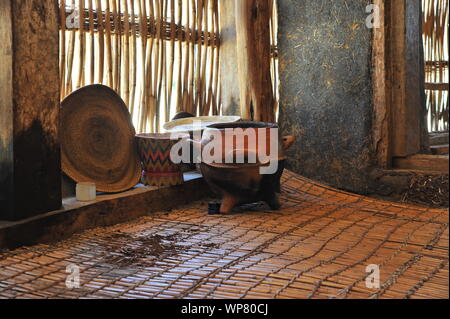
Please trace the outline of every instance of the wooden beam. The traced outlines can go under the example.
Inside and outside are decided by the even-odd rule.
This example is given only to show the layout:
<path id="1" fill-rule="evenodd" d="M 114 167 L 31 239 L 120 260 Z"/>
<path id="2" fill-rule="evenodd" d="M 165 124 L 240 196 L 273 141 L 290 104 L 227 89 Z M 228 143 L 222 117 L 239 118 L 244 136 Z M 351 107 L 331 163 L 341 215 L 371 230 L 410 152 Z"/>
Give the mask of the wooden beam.
<path id="1" fill-rule="evenodd" d="M 431 146 L 436 145 L 449 144 L 449 133 L 447 132 L 437 132 L 435 133 L 430 133 L 429 136 L 430 144 Z"/>
<path id="2" fill-rule="evenodd" d="M 153 25 L 161 23 L 162 38 L 166 40 L 171 40 L 172 23 L 164 20 L 161 22 L 157 19 L 153 19 L 153 22 L 148 22 L 146 27 L 147 31 L 145 35 L 148 38 L 157 38 L 157 32 L 153 26 Z M 209 46 L 217 46 L 220 42 L 218 39 L 218 33 L 214 33 L 200 30 L 193 29 L 192 36 L 196 44 L 200 41 L 202 45 Z M 111 33 L 115 34 L 120 33 L 119 29 L 123 31 L 126 19 L 123 13 L 118 15 L 120 20 L 117 25 L 115 22 L 112 10 L 109 12 Z M 180 38 L 175 38 L 174 41 L 187 41 L 188 35 L 184 26 L 174 23 L 173 25 L 176 34 L 181 34 Z M 86 32 L 91 32 L 90 21 L 90 13 L 89 9 L 84 9 L 84 21 L 80 28 Z M 94 18 L 93 25 L 93 32 L 95 33 L 99 32 L 99 15 L 95 9 L 91 12 Z M 135 35 L 139 37 L 141 36 L 141 23 L 138 15 L 135 15 L 136 26 Z M 74 12 L 66 8 L 65 12 L 66 17 L 72 14 Z M 70 31 L 80 31 L 79 27 L 70 28 Z M 102 17 L 106 17 L 108 11 L 102 10 Z M 133 17 L 129 14 L 129 21 Z M 132 35 L 133 30 L 128 30 Z"/>
<path id="3" fill-rule="evenodd" d="M 275 117 L 274 102 L 270 69 L 270 58 L 271 54 L 270 35 L 270 8 L 268 0 L 235 0 L 236 23 L 237 37 L 237 55 L 240 92 L 241 118 L 246 119 L 268 122 L 275 122 Z"/>
<path id="4" fill-rule="evenodd" d="M 447 83 L 425 83 L 425 89 L 428 90 L 449 91 L 449 84 Z"/>
<path id="5" fill-rule="evenodd" d="M 58 136 L 59 116 L 59 70 L 58 15 L 57 2 L 53 0 L 5 0 L 0 2 L 0 86 L 0 220 L 17 220 L 48 211 L 60 208 L 61 202 L 60 149 Z"/>
<path id="6" fill-rule="evenodd" d="M 434 145 L 430 146 L 430 147 L 432 154 L 437 155 L 448 155 L 449 153 L 449 144 L 443 144 L 441 145 Z"/>
<path id="7" fill-rule="evenodd" d="M 414 156 L 402 157 L 394 158 L 393 162 L 395 168 L 402 169 L 416 170 L 433 171 L 440 171 L 443 173 L 449 173 L 449 155 L 429 155 L 419 154 Z"/>

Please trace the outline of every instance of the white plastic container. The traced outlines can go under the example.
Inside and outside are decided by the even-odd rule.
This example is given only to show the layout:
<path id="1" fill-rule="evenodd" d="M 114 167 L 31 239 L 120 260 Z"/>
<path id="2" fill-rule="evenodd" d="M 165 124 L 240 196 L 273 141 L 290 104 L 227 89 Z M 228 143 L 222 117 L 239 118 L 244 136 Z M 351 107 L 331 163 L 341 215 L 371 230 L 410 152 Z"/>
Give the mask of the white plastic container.
<path id="1" fill-rule="evenodd" d="M 96 198 L 96 187 L 95 183 L 87 182 L 81 182 L 76 184 L 76 199 L 83 202 L 94 201 Z"/>

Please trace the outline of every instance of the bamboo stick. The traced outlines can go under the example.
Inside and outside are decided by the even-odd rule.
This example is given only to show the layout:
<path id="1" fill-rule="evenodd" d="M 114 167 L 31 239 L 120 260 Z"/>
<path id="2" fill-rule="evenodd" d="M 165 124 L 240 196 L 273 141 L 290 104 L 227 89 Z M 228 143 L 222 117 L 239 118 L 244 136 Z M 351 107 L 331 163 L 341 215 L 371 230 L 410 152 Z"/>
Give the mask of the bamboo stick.
<path id="1" fill-rule="evenodd" d="M 207 90 L 206 109 L 206 113 L 209 114 L 212 107 L 213 80 L 214 70 L 215 57 L 214 52 L 214 43 L 212 46 L 212 40 L 210 36 L 208 38 L 208 48 L 210 52 L 210 60 L 209 71 L 210 71 Z M 211 16 L 211 34 L 215 34 L 215 5 L 214 0 L 210 1 L 210 10 L 208 16 Z M 213 109 L 213 115 L 215 113 Z"/>
<path id="2" fill-rule="evenodd" d="M 160 4 L 159 0 L 156 0 L 154 9 L 155 15 L 156 36 L 155 43 L 155 67 L 154 86 L 154 90 L 153 95 L 155 99 L 154 112 L 152 118 L 154 117 L 156 122 L 156 126 L 158 125 L 159 107 L 158 93 L 157 95 L 159 85 L 158 84 L 160 69 L 160 51 L 161 25 L 161 17 Z M 158 105 L 155 104 L 158 103 Z"/>
<path id="3" fill-rule="evenodd" d="M 170 24 L 170 50 L 169 55 L 170 53 L 169 69 L 167 79 L 167 99 L 165 117 L 167 123 L 170 119 L 170 111 L 172 99 L 173 81 L 174 62 L 175 56 L 175 35 L 176 37 L 175 28 L 175 0 L 170 0 L 171 23 Z"/>
<path id="4" fill-rule="evenodd" d="M 202 30 L 203 22 L 203 6 L 204 0 L 197 0 L 197 31 L 196 35 L 197 45 L 197 56 L 196 71 L 195 94 L 194 107 L 197 114 L 201 115 L 200 103 L 201 87 L 201 75 L 202 59 L 202 55 L 203 49 L 201 44 L 202 40 L 200 34 L 200 30 Z"/>
<path id="5" fill-rule="evenodd" d="M 93 0 L 89 0 L 88 2 L 89 20 L 89 27 L 90 49 L 90 84 L 93 84 L 95 80 L 94 81 L 95 71 L 95 48 L 94 41 L 95 43 L 94 28 L 94 15 Z"/>
<path id="6" fill-rule="evenodd" d="M 194 72 L 195 50 L 195 44 L 196 40 L 194 31 L 195 32 L 197 17 L 196 5 L 194 0 L 192 0 L 191 5 L 192 19 L 191 17 L 192 22 L 191 31 L 191 43 L 190 60 L 189 64 L 190 68 L 189 74 L 190 78 L 189 90 L 188 99 L 188 103 L 187 112 L 188 112 L 194 115 L 197 115 L 194 105 L 194 98 L 195 76 Z"/>
<path id="7" fill-rule="evenodd" d="M 119 58 L 120 52 L 119 37 L 120 32 L 119 17 L 117 4 L 116 0 L 112 0 L 112 8 L 114 24 L 114 46 L 113 75 L 114 73 L 113 80 L 113 89 L 117 92 L 119 92 L 120 68 Z"/>
<path id="8" fill-rule="evenodd" d="M 72 79 L 73 71 L 73 66 L 75 51 L 75 39 L 76 35 L 75 30 L 71 30 L 70 33 L 68 47 L 68 52 L 67 69 L 66 88 L 65 93 L 66 95 L 72 92 L 73 88 L 73 83 Z M 75 0 L 72 0 L 72 7 L 71 5 L 72 12 L 76 9 Z"/>
<path id="9" fill-rule="evenodd" d="M 102 2 L 101 0 L 97 0 L 97 6 L 96 4 L 97 10 L 98 30 L 99 52 L 99 61 L 98 78 L 97 82 L 101 84 L 102 82 L 103 84 L 104 74 L 105 54 L 104 41 L 105 43 L 104 28 L 103 19 Z"/>
<path id="10" fill-rule="evenodd" d="M 141 105 L 139 113 L 138 122 L 138 129 L 140 133 L 144 131 L 144 124 L 146 120 L 146 115 L 148 111 L 148 104 L 147 93 L 149 89 L 149 82 L 146 75 L 147 73 L 146 57 L 147 41 L 147 32 L 148 30 L 147 25 L 148 25 L 146 9 L 146 0 L 140 0 L 139 3 L 140 30 L 141 40 L 141 61 L 143 68 L 142 73 L 141 96 Z"/>
<path id="11" fill-rule="evenodd" d="M 65 9 L 66 5 L 65 0 L 60 0 L 60 23 L 61 27 L 60 38 L 60 90 L 60 99 L 62 100 L 66 95 L 65 79 L 66 71 L 65 65 L 66 59 L 66 11 Z"/>
<path id="12" fill-rule="evenodd" d="M 106 43 L 107 65 L 108 63 L 107 72 L 107 80 L 108 86 L 113 87 L 114 84 L 113 77 L 112 45 L 111 32 L 111 15 L 110 0 L 106 0 L 106 14 L 105 19 L 106 39 Z"/>
<path id="13" fill-rule="evenodd" d="M 271 0 L 271 5 L 270 10 L 271 16 L 270 20 L 271 26 L 270 25 L 271 37 L 271 44 L 275 46 L 277 44 L 276 31 L 277 19 L 276 4 L 276 0 Z M 277 76 L 276 59 L 273 57 L 271 57 L 272 73 L 273 91 L 274 101 L 276 101 L 274 108 L 275 110 L 275 114 L 278 110 L 278 102 L 277 89 L 278 85 L 277 80 L 278 82 Z"/>
<path id="14" fill-rule="evenodd" d="M 200 47 L 202 48 L 201 71 L 200 85 L 199 104 L 199 110 L 201 110 L 200 115 L 207 115 L 206 104 L 205 100 L 206 86 L 206 65 L 208 57 L 208 53 L 209 49 L 208 46 L 201 45 L 201 38 L 200 40 Z M 209 26 L 207 13 L 208 7 L 208 0 L 203 0 L 203 14 L 202 12 L 205 37 L 208 31 L 208 26 Z M 205 44 L 208 43 L 209 45 L 209 36 L 207 41 L 205 40 Z M 203 29 L 199 29 L 200 34 Z"/>
<path id="15" fill-rule="evenodd" d="M 218 99 L 217 99 L 219 104 L 218 105 L 218 112 L 219 116 L 221 113 L 221 109 L 222 93 L 222 87 L 219 82 L 218 86 L 217 91 L 218 89 Z"/>
<path id="16" fill-rule="evenodd" d="M 122 0 L 124 11 L 124 46 L 123 50 L 124 54 L 124 71 L 123 75 L 124 87 L 123 86 L 124 94 L 124 100 L 128 108 L 130 107 L 130 49 L 130 32 L 129 15 L 128 0 Z"/>
<path id="17" fill-rule="evenodd" d="M 129 106 L 131 114 L 133 118 L 135 107 L 134 109 L 136 92 L 137 78 L 137 74 L 136 70 L 137 64 L 137 40 L 136 33 L 137 29 L 136 26 L 136 22 L 135 7 L 134 0 L 130 0 L 131 16 L 131 24 L 132 42 L 131 63 L 132 67 L 131 68 L 132 72 L 131 79 L 130 104 Z"/>
<path id="18" fill-rule="evenodd" d="M 186 1 L 186 24 L 185 28 L 186 36 L 186 40 L 184 57 L 184 74 L 182 98 L 182 111 L 189 111 L 188 101 L 189 91 L 189 73 L 190 51 L 190 46 L 192 41 L 190 23 L 190 1 Z"/>
<path id="19" fill-rule="evenodd" d="M 214 71 L 215 75 L 213 87 L 213 94 L 214 98 L 213 113 L 215 115 L 219 115 L 220 113 L 219 107 L 220 99 L 218 99 L 218 93 L 220 64 L 219 47 L 219 37 L 217 36 L 216 35 L 214 47 L 215 51 L 215 66 Z M 214 10 L 215 30 L 218 34 L 220 32 L 218 4 L 218 0 L 213 0 L 214 2 Z"/>
<path id="20" fill-rule="evenodd" d="M 167 90 L 166 82 L 167 76 L 166 59 L 167 61 L 166 54 L 166 46 L 165 35 L 164 22 L 166 21 L 168 4 L 168 0 L 164 0 L 161 7 L 160 26 L 161 30 L 160 39 L 161 44 L 160 48 L 161 52 L 160 67 L 161 72 L 160 75 L 158 91 L 157 95 L 158 99 L 158 105 L 159 107 L 157 111 L 156 122 L 156 132 L 158 132 L 161 124 L 161 109 L 167 110 L 167 99 L 165 93 Z"/>
<path id="21" fill-rule="evenodd" d="M 84 18 L 84 1 L 80 1 L 78 2 L 79 16 L 79 24 L 80 26 L 78 32 L 79 38 L 78 36 L 79 42 L 79 62 L 78 79 L 76 87 L 79 88 L 84 85 L 85 63 L 85 55 L 86 51 L 85 44 Z"/>
<path id="22" fill-rule="evenodd" d="M 162 86 L 163 70 L 163 61 L 162 63 L 164 57 L 163 52 L 162 34 L 163 28 L 162 14 L 164 9 L 164 4 L 157 0 L 155 3 L 155 9 L 157 25 L 156 50 L 155 55 L 156 53 L 157 57 L 155 61 L 157 72 L 156 71 L 155 84 L 154 88 L 156 93 L 154 95 L 156 100 L 155 111 L 155 131 L 158 132 L 159 125 L 160 121 L 160 108 L 161 102 L 160 95 Z"/>
<path id="23" fill-rule="evenodd" d="M 146 1 L 147 0 L 139 0 L 139 13 L 140 27 L 139 25 L 141 44 L 141 53 L 142 63 L 143 67 L 145 67 L 145 61 L 146 53 L 147 41 L 148 27 L 149 23 L 147 18 Z M 144 75 L 143 80 L 145 83 L 145 72 L 143 72 Z"/>
<path id="24" fill-rule="evenodd" d="M 183 56 L 183 49 L 182 35 L 183 35 L 181 27 L 182 27 L 182 19 L 183 5 L 182 0 L 178 0 L 177 3 L 178 5 L 177 10 L 178 16 L 177 23 L 179 27 L 177 32 L 178 46 L 178 74 L 177 85 L 176 108 L 177 113 L 182 111 L 181 106 L 182 108 L 182 92 L 183 88 L 182 83 Z"/>
<path id="25" fill-rule="evenodd" d="M 149 87 L 148 93 L 148 105 L 149 111 L 146 115 L 146 120 L 147 124 L 149 124 L 148 128 L 152 133 L 154 130 L 155 123 L 156 103 L 156 97 L 155 92 L 158 71 L 157 67 L 158 51 L 157 43 L 159 43 L 157 37 L 150 37 L 147 55 L 147 79 Z M 153 0 L 149 0 L 149 5 L 151 26 L 152 33 L 153 31 L 156 36 L 157 32 L 157 28 L 155 18 L 155 10 Z M 155 58 L 153 58 L 153 51 L 156 51 Z M 154 73 L 151 71 L 154 70 Z M 154 68 L 152 67 L 154 64 Z"/>
<path id="26" fill-rule="evenodd" d="M 123 52 L 122 39 L 124 31 L 123 20 L 123 15 L 122 11 L 123 11 L 121 0 L 116 0 L 117 2 L 118 18 L 118 32 L 117 36 L 118 44 L 117 60 L 117 64 L 118 68 L 117 73 L 117 92 L 120 93 L 122 92 L 122 73 L 123 67 L 122 62 L 123 58 Z"/>

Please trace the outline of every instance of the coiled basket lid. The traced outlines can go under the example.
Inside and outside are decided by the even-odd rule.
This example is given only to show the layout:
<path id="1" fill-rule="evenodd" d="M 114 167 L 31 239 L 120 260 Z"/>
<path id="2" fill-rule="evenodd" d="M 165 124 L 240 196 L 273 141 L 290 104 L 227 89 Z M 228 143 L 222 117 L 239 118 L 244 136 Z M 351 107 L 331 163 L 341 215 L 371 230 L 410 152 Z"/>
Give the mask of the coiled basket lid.
<path id="1" fill-rule="evenodd" d="M 64 99 L 61 106 L 61 146 L 62 168 L 65 174 L 77 182 L 94 182 L 98 191 L 107 192 L 120 192 L 131 188 L 139 182 L 141 171 L 135 140 L 135 130 L 132 124 L 130 115 L 125 104 L 115 91 L 108 87 L 101 85 L 90 85 L 75 91 Z"/>

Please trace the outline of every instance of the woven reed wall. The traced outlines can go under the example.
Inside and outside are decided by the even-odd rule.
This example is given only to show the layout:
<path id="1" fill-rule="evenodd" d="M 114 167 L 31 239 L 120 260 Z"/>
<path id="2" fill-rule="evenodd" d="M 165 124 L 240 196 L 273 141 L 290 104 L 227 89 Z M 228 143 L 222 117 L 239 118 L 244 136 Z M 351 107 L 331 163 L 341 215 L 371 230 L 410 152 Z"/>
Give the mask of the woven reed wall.
<path id="1" fill-rule="evenodd" d="M 423 35 L 425 63 L 425 74 L 426 102 L 428 113 L 428 127 L 430 132 L 449 131 L 449 53 L 448 49 L 449 5 L 447 0 L 422 0 L 423 12 Z"/>
<path id="2" fill-rule="evenodd" d="M 60 26 L 60 45 L 61 95 L 62 99 L 76 89 L 89 84 L 102 84 L 110 86 L 123 98 L 129 109 L 137 132 L 155 132 L 178 111 L 186 111 L 197 115 L 220 114 L 219 55 L 219 0 L 59 0 L 61 21 Z"/>

